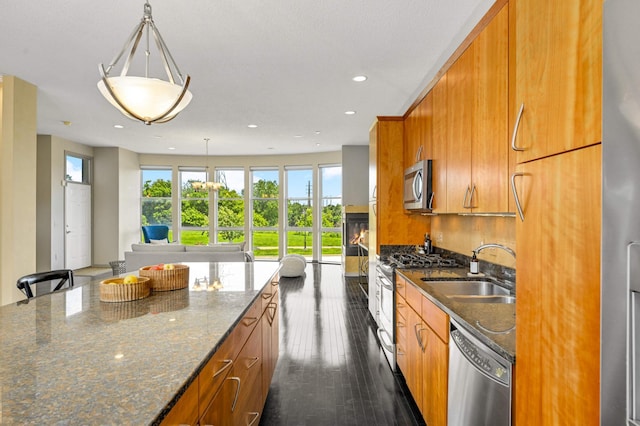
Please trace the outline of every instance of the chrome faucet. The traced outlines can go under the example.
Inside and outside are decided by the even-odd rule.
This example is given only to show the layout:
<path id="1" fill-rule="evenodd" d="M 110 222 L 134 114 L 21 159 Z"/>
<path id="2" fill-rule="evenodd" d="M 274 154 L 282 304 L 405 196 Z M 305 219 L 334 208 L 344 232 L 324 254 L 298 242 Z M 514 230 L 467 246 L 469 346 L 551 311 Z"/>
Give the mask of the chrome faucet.
<path id="1" fill-rule="evenodd" d="M 487 248 L 498 248 L 502 249 L 513 256 L 515 260 L 516 256 L 516 253 L 510 248 L 506 246 L 500 244 L 494 243 L 487 243 L 489 244 L 484 244 L 480 246 L 473 250 L 473 253 L 476 255 L 481 251 Z"/>

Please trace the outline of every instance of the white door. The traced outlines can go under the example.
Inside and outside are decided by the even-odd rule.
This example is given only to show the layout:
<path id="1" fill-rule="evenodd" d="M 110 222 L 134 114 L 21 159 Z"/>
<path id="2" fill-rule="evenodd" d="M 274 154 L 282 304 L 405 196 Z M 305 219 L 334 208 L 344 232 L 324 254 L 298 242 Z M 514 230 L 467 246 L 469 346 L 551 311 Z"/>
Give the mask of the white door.
<path id="1" fill-rule="evenodd" d="M 89 185 L 68 182 L 65 189 L 65 267 L 69 269 L 77 269 L 91 266 L 92 251 L 91 228 L 91 186 Z"/>

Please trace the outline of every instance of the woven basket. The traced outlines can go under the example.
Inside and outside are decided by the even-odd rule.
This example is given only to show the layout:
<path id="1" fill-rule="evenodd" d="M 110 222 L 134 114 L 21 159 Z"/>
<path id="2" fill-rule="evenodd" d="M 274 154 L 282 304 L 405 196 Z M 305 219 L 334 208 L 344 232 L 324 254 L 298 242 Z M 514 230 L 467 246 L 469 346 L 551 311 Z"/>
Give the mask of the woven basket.
<path id="1" fill-rule="evenodd" d="M 100 303 L 100 316 L 103 321 L 110 322 L 115 322 L 135 318 L 148 314 L 150 310 L 149 306 L 145 303 L 113 302 L 115 303 Z"/>
<path id="2" fill-rule="evenodd" d="M 124 278 L 113 278 L 104 280 L 100 282 L 100 300 L 106 302 L 120 302 L 138 300 L 149 296 L 151 291 L 150 283 L 150 279 L 146 277 L 138 277 L 138 282 L 127 284 L 123 283 Z"/>
<path id="3" fill-rule="evenodd" d="M 154 314 L 156 313 L 176 311 L 186 308 L 189 304 L 189 291 L 187 288 L 169 292 L 159 292 L 152 295 L 148 300 L 150 312 Z"/>
<path id="4" fill-rule="evenodd" d="M 145 266 L 139 269 L 139 273 L 141 277 L 148 277 L 151 281 L 151 287 L 153 291 L 167 291 L 181 289 L 188 287 L 189 275 L 189 267 L 186 265 L 176 264 L 174 269 L 164 270 L 156 270 L 150 269 L 155 265 Z"/>

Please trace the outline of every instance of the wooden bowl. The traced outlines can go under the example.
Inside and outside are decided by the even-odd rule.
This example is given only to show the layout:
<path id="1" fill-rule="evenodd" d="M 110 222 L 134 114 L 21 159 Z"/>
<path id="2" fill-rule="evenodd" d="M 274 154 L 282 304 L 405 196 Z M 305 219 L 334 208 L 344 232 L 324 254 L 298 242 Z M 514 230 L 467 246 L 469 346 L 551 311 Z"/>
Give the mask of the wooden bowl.
<path id="1" fill-rule="evenodd" d="M 124 278 L 112 278 L 104 280 L 100 282 L 100 300 L 104 302 L 120 302 L 138 300 L 149 296 L 151 291 L 150 279 L 146 277 L 138 277 L 138 281 L 135 283 L 124 284 Z"/>

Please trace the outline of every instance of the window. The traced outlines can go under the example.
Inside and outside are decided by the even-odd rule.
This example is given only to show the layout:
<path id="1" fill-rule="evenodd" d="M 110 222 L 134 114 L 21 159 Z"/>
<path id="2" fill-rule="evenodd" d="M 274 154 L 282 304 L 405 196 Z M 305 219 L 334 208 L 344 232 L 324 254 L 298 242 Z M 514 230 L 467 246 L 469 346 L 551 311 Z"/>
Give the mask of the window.
<path id="1" fill-rule="evenodd" d="M 293 253 L 302 255 L 306 257 L 311 257 L 313 252 L 313 171 L 309 168 L 304 169 L 292 168 L 285 169 L 287 186 L 287 222 L 286 227 L 287 245 L 287 253 Z"/>
<path id="2" fill-rule="evenodd" d="M 141 205 L 141 225 L 164 224 L 170 227 L 169 240 L 172 241 L 172 173 L 171 169 L 141 169 L 142 186 Z"/>
<path id="3" fill-rule="evenodd" d="M 277 259 L 279 255 L 279 174 L 278 169 L 251 169 L 251 176 L 252 187 L 251 196 L 251 212 L 252 219 L 251 226 L 252 240 L 253 244 L 252 249 L 256 258 L 271 259 Z"/>
<path id="4" fill-rule="evenodd" d="M 319 166 L 321 193 L 321 224 L 320 228 L 321 236 L 321 241 L 320 260 L 341 262 L 342 230 L 342 200 L 341 196 L 342 190 L 342 166 Z"/>
<path id="5" fill-rule="evenodd" d="M 245 207 L 244 193 L 244 169 L 216 169 L 216 182 L 223 184 L 217 193 L 216 224 L 216 242 L 239 242 L 244 241 Z"/>
<path id="6" fill-rule="evenodd" d="M 65 154 L 65 181 L 88 184 L 90 183 L 90 158 L 72 154 Z"/>
<path id="7" fill-rule="evenodd" d="M 207 181 L 207 173 L 202 169 L 180 169 L 180 202 L 181 212 L 180 241 L 182 244 L 195 245 L 207 245 L 209 242 L 209 213 L 210 193 L 205 190 L 198 190 L 194 189 L 192 183 L 196 181 L 203 182 Z"/>

